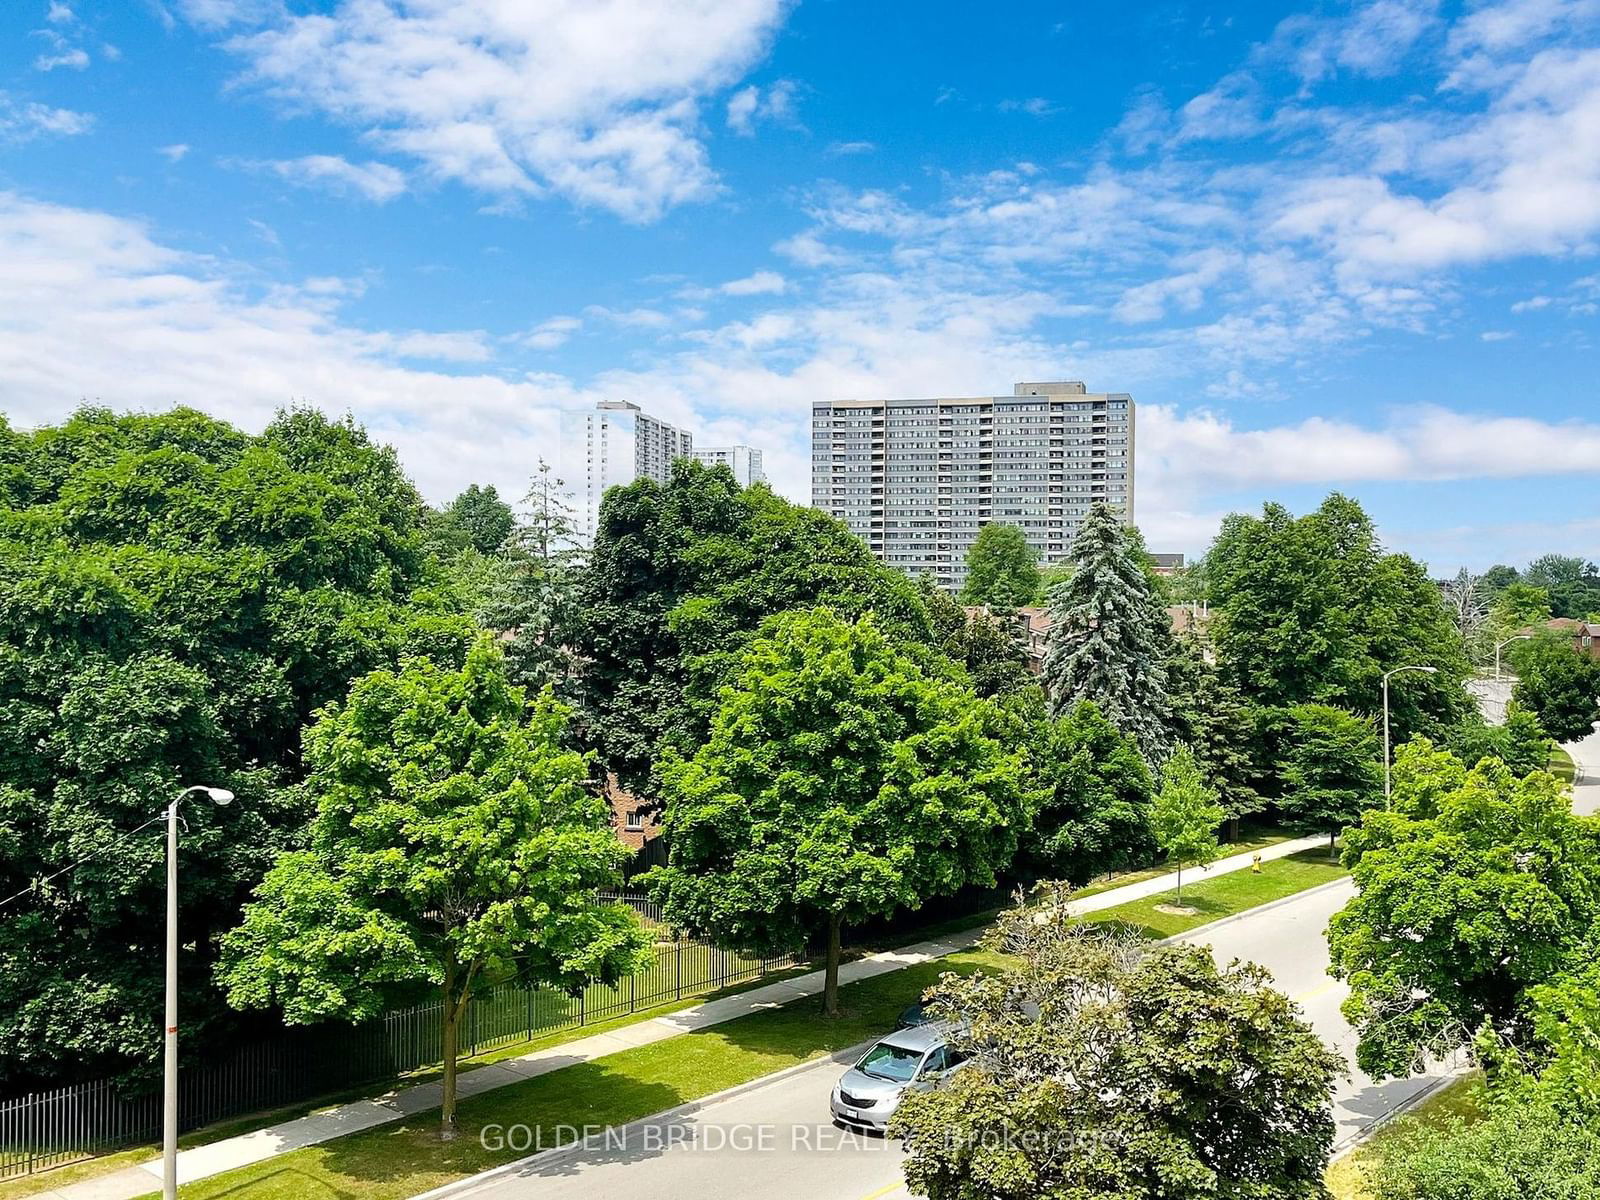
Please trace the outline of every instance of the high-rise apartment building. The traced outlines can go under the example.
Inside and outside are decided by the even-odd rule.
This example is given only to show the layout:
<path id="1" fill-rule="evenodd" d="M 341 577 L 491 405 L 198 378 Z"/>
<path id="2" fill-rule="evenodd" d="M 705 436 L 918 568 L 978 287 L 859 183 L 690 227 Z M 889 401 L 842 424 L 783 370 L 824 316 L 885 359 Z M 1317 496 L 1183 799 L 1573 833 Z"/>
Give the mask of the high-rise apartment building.
<path id="1" fill-rule="evenodd" d="M 943 588 L 958 589 L 965 579 L 965 557 L 983 524 L 1001 523 L 1019 526 L 1047 563 L 1062 558 L 1090 504 L 1103 500 L 1132 521 L 1134 501 L 1134 402 L 1126 393 L 1088 393 L 1082 382 L 1016 383 L 1012 396 L 863 401 L 814 402 L 812 418 L 812 505 L 846 521 L 882 561 L 912 574 L 930 574 Z"/>
<path id="2" fill-rule="evenodd" d="M 709 466 L 723 465 L 729 467 L 737 482 L 743 487 L 766 481 L 763 466 L 763 451 L 746 446 L 737 446 L 697 448 L 691 453 L 695 459 Z"/>
<path id="3" fill-rule="evenodd" d="M 582 545 L 590 545 L 596 532 L 600 502 L 607 488 L 647 477 L 665 483 L 673 460 L 692 455 L 692 437 L 688 432 L 644 413 L 637 405 L 623 401 L 601 401 L 593 409 L 562 412 L 560 471 L 568 487 L 573 489 L 575 503 L 574 532 Z"/>

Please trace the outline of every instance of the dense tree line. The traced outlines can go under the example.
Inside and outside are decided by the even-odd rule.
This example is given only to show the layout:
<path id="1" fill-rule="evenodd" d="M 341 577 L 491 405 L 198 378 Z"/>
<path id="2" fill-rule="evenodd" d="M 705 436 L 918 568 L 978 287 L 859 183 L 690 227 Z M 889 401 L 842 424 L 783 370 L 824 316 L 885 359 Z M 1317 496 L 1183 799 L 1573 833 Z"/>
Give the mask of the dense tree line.
<path id="1" fill-rule="evenodd" d="M 210 975 L 217 942 L 279 849 L 296 843 L 308 821 L 300 731 L 320 707 L 344 695 L 352 679 L 410 653 L 457 661 L 473 635 L 445 581 L 430 576 L 421 546 L 427 510 L 390 450 L 372 444 L 361 428 L 307 411 L 284 412 L 256 437 L 190 410 L 135 417 L 86 408 L 62 425 L 21 433 L 0 425 L 0 809 L 0 895 L 26 892 L 6 908 L 0 930 L 0 1082 L 8 1086 L 89 1075 L 152 1061 L 160 1042 L 163 851 L 158 835 L 130 836 L 187 783 L 223 783 L 240 801 L 224 810 L 198 803 L 187 809 L 182 887 L 184 1004 L 189 1027 L 202 1038 L 223 1035 L 228 1019 Z"/>

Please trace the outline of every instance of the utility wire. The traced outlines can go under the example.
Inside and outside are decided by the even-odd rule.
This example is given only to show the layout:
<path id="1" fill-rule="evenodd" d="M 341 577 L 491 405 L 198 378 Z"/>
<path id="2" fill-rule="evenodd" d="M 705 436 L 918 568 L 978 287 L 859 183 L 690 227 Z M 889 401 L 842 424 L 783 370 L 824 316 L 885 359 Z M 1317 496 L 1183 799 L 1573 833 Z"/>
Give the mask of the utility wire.
<path id="1" fill-rule="evenodd" d="M 163 809 L 160 813 L 101 848 L 81 859 L 44 877 L 34 879 L 29 885 L 20 891 L 0 901 L 0 909 L 36 891 L 42 886 L 117 847 L 152 825 L 165 819 L 167 810 Z"/>

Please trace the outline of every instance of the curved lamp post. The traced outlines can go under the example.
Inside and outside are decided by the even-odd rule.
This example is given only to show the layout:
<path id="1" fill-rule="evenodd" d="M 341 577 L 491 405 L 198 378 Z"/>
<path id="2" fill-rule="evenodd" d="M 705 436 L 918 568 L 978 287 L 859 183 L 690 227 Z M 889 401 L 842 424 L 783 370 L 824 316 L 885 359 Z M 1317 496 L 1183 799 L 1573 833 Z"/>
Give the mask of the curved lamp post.
<path id="1" fill-rule="evenodd" d="M 1501 650 L 1515 640 L 1531 640 L 1534 636 L 1529 633 L 1519 633 L 1495 645 L 1495 679 L 1498 683 L 1502 678 L 1501 667 Z"/>
<path id="2" fill-rule="evenodd" d="M 233 802 L 234 794 L 226 789 L 196 784 L 184 789 L 172 801 L 166 810 L 167 830 L 167 888 L 165 982 L 163 1158 L 163 1200 L 175 1200 L 177 1193 L 176 1164 L 178 1128 L 178 1100 L 177 1096 L 178 1062 L 177 1052 L 178 1012 L 177 964 L 178 946 L 177 856 L 178 848 L 178 812 L 181 802 L 194 794 L 204 794 L 220 807 Z"/>
<path id="3" fill-rule="evenodd" d="M 1437 672 L 1437 668 L 1432 666 L 1408 665 L 1395 668 L 1382 675 L 1383 709 L 1384 794 L 1386 811 L 1390 806 L 1391 780 L 1390 723 L 1389 680 L 1391 676 L 1409 671 L 1413 671 L 1432 674 Z"/>

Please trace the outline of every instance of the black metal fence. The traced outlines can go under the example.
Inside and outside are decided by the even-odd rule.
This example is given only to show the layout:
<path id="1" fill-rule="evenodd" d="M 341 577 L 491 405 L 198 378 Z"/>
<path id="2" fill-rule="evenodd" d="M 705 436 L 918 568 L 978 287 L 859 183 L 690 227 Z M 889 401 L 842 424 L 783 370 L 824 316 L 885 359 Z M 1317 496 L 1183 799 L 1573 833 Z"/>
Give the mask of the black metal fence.
<path id="1" fill-rule="evenodd" d="M 180 1120 L 184 1130 L 305 1101 L 436 1065 L 442 1060 L 439 1001 L 395 1011 L 367 1024 L 288 1027 L 274 1040 L 241 1047 L 216 1061 L 191 1064 L 179 1072 Z M 575 996 L 546 988 L 525 988 L 509 982 L 485 989 L 471 1000 L 461 1030 L 461 1055 L 468 1058 L 537 1036 L 610 1019 L 752 979 L 796 964 L 796 957 L 755 958 L 720 950 L 703 941 L 669 940 L 664 927 L 655 965 L 647 972 L 625 978 L 615 987 L 594 983 Z M 98 1081 L 0 1100 L 0 1178 L 25 1175 L 159 1138 L 162 1100 L 158 1092 L 127 1094 L 110 1081 Z M 660 914 L 647 899 L 622 894 L 606 897 L 632 904 L 648 924 L 660 924 Z"/>

